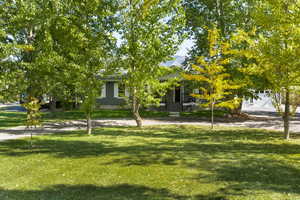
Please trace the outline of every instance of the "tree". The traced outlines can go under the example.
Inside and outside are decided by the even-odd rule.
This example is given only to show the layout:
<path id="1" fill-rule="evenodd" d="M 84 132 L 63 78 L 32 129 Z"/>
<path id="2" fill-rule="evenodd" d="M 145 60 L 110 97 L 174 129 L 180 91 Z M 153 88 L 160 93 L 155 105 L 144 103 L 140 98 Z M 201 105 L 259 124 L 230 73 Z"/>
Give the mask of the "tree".
<path id="1" fill-rule="evenodd" d="M 26 94 L 31 99 L 39 99 L 45 94 L 52 96 L 63 98 L 71 97 L 73 95 L 79 96 L 83 101 L 90 102 L 96 102 L 89 100 L 100 89 L 101 82 L 99 78 L 101 70 L 107 67 L 107 62 L 108 52 L 113 51 L 114 39 L 112 36 L 112 24 L 115 13 L 111 9 L 115 1 L 105 1 L 93 0 L 84 2 L 77 0 L 65 1 L 59 0 L 45 1 L 18 0 L 16 1 L 6 1 L 0 4 L 1 15 L 0 19 L 6 22 L 0 24 L 2 29 L 13 38 L 14 47 L 17 51 L 13 54 L 14 62 L 9 62 L 23 74 L 22 83 L 14 86 L 21 93 Z M 87 118 L 87 132 L 91 134 L 91 111 L 94 105 L 90 105 L 90 109 L 85 109 Z M 19 89 L 20 85 L 26 86 Z"/>
<path id="2" fill-rule="evenodd" d="M 188 68 L 197 62 L 198 55 L 205 56 L 209 56 L 209 41 L 207 40 L 208 34 L 208 28 L 212 29 L 215 24 L 220 31 L 220 37 L 225 40 L 230 40 L 231 34 L 235 33 L 237 29 L 251 30 L 254 23 L 251 14 L 253 7 L 253 0 L 238 0 L 240 1 L 232 0 L 183 0 L 186 13 L 187 24 L 186 28 L 195 44 L 189 53 L 189 57 L 186 62 L 186 68 Z M 255 93 L 252 93 L 253 89 L 257 89 L 261 90 L 264 89 L 264 84 L 265 80 L 261 77 L 254 75 L 245 74 L 239 69 L 247 67 L 244 59 L 234 59 L 236 60 L 229 65 L 226 65 L 226 70 L 230 75 L 233 80 L 243 86 L 236 90 L 231 97 L 232 98 L 237 95 L 241 98 L 255 97 Z M 230 111 L 235 114 L 240 114 L 241 111 L 242 101 L 240 101 L 240 105 L 236 108 Z M 243 45 L 239 45 L 239 49 L 247 48 Z"/>
<path id="3" fill-rule="evenodd" d="M 183 76 L 188 80 L 192 80 L 197 82 L 204 83 L 204 86 L 199 88 L 201 92 L 200 94 L 192 94 L 193 97 L 203 100 L 206 102 L 201 104 L 205 107 L 209 107 L 211 111 L 211 127 L 213 130 L 214 124 L 214 109 L 218 107 L 224 108 L 228 108 L 232 109 L 236 107 L 239 103 L 239 98 L 228 99 L 229 95 L 231 95 L 233 90 L 239 89 L 242 85 L 237 85 L 233 83 L 231 79 L 230 74 L 226 73 L 226 65 L 230 64 L 231 60 L 228 56 L 230 47 L 229 43 L 223 42 L 220 38 L 220 34 L 219 30 L 215 27 L 214 29 L 208 31 L 209 51 L 209 56 L 205 57 L 204 56 L 200 56 L 197 61 L 198 65 L 193 65 L 194 73 L 192 74 L 184 74 Z M 228 58 L 223 58 L 226 54 Z"/>
<path id="4" fill-rule="evenodd" d="M 284 112 L 281 114 L 284 122 L 284 134 L 286 139 L 290 138 L 289 126 L 291 111 L 291 95 L 298 90 L 300 82 L 300 64 L 299 60 L 300 52 L 300 1 L 288 0 L 277 0 L 275 1 L 260 1 L 256 3 L 256 8 L 253 17 L 257 27 L 254 31 L 246 33 L 245 31 L 240 30 L 238 34 L 234 37 L 235 43 L 246 43 L 248 47 L 243 51 L 243 55 L 249 60 L 256 60 L 253 64 L 249 65 L 247 69 L 248 73 L 255 74 L 259 74 L 267 79 L 273 92 L 279 94 L 282 92 L 284 93 Z M 279 109 L 281 106 L 277 106 Z"/>
<path id="5" fill-rule="evenodd" d="M 162 1 L 152 0 L 123 0 L 119 2 L 121 7 L 119 20 L 120 27 L 119 32 L 121 39 L 120 49 L 121 51 L 121 66 L 127 71 L 125 83 L 129 89 L 131 96 L 130 101 L 133 115 L 138 127 L 142 127 L 142 119 L 139 113 L 140 107 L 159 102 L 160 96 L 164 95 L 172 83 L 168 81 L 162 81 L 161 78 L 166 74 L 166 70 L 160 66 L 162 62 L 172 59 L 171 56 L 175 54 L 179 45 L 183 40 L 182 28 L 184 24 L 184 13 L 179 0 L 166 0 Z"/>
<path id="6" fill-rule="evenodd" d="M 55 52 L 64 58 L 67 63 L 65 67 L 70 70 L 62 70 L 65 74 L 61 80 L 62 85 L 68 85 L 65 91 L 68 98 L 72 98 L 71 95 L 78 96 L 83 102 L 81 109 L 85 112 L 87 125 L 87 133 L 91 135 L 92 129 L 92 113 L 95 108 L 96 99 L 100 92 L 102 83 L 101 79 L 112 64 L 112 58 L 115 53 L 116 45 L 115 47 L 116 40 L 113 36 L 116 7 L 115 5 L 116 1 L 106 1 L 92 0 L 83 2 L 78 0 L 73 0 L 63 4 L 63 9 L 61 14 L 55 18 L 55 21 L 50 28 L 52 37 L 56 44 Z M 63 80 L 66 76 L 68 80 Z"/>
<path id="7" fill-rule="evenodd" d="M 36 128 L 36 127 L 41 125 L 41 118 L 40 107 L 39 100 L 31 97 L 28 98 L 31 98 L 26 101 L 28 102 L 24 104 L 24 106 L 27 110 L 27 118 L 26 125 L 27 129 Z M 30 138 L 30 145 L 32 149 L 32 132 L 30 132 L 31 137 Z"/>

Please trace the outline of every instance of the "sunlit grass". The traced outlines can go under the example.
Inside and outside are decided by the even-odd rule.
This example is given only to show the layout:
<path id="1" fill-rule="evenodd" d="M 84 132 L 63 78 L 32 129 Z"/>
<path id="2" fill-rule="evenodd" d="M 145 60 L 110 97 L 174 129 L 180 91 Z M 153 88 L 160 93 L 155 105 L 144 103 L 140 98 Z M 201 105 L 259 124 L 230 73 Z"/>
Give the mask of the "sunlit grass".
<path id="1" fill-rule="evenodd" d="M 85 115 L 82 111 L 76 110 L 72 111 L 56 112 L 48 112 L 44 113 L 43 118 L 46 120 L 76 120 L 85 119 Z M 93 112 L 92 117 L 93 119 L 122 118 L 132 118 L 132 114 L 130 110 L 97 110 Z M 142 110 L 140 114 L 144 118 L 164 117 L 168 116 L 168 112 L 148 111 L 144 111 Z"/>
<path id="2" fill-rule="evenodd" d="M 125 200 L 155 199 L 166 200 L 188 199 L 201 200 L 295 200 L 300 199 L 300 141 L 297 137 L 291 142 L 282 141 L 280 133 L 251 129 L 218 128 L 214 131 L 210 131 L 207 127 L 187 126 L 160 126 L 141 129 L 128 127 L 119 128 L 115 127 L 96 129 L 93 136 L 87 136 L 82 131 L 45 136 L 34 137 L 34 149 L 29 149 L 29 139 L 0 142 L 0 200 L 7 200 L 57 200 L 83 200 L 87 199 L 96 200 L 100 199 Z"/>
<path id="3" fill-rule="evenodd" d="M 68 111 L 48 112 L 42 112 L 42 119 L 41 117 L 42 122 L 54 122 L 74 120 L 83 120 L 85 119 L 85 115 L 82 111 L 76 110 L 72 111 Z M 0 128 L 7 128 L 25 125 L 26 123 L 26 112 L 13 112 L 1 111 L 0 114 Z M 92 115 L 93 120 L 94 119 L 104 119 L 125 118 L 132 118 L 132 114 L 131 114 L 130 110 L 96 110 Z M 141 116 L 144 118 L 154 118 L 167 117 L 168 113 L 167 112 L 145 111 L 141 111 Z"/>

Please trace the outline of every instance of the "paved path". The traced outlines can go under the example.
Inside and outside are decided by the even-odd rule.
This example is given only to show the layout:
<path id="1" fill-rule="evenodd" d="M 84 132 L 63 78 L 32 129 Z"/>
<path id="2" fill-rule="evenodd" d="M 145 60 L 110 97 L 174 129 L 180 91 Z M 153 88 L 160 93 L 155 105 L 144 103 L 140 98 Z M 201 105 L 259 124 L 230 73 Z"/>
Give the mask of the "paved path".
<path id="1" fill-rule="evenodd" d="M 276 117 L 276 113 L 272 112 L 254 111 L 248 113 L 255 118 L 255 120 L 251 120 L 235 122 L 222 122 L 216 123 L 216 126 L 227 126 L 232 127 L 234 126 L 239 127 L 258 128 L 282 131 L 283 129 L 282 120 L 280 117 Z M 72 121 L 59 123 L 45 124 L 43 128 L 33 131 L 33 135 L 39 135 L 55 133 L 67 131 L 84 130 L 85 128 L 85 123 L 82 119 L 77 121 Z M 211 124 L 206 121 L 194 120 L 192 119 L 186 120 L 178 118 L 169 118 L 165 119 L 147 119 L 143 121 L 144 126 L 155 125 L 197 125 L 208 126 Z M 30 131 L 25 129 L 27 128 L 23 126 L 0 130 L 0 141 L 25 137 L 30 136 Z M 94 127 L 111 126 L 135 126 L 136 124 L 134 120 L 130 119 L 105 119 L 103 120 L 94 120 L 93 123 Z M 0 110 L 12 111 L 21 112 L 25 110 L 17 103 L 12 103 L 10 104 L 0 104 Z M 300 113 L 297 113 L 297 117 L 291 121 L 291 132 L 300 132 Z"/>
<path id="2" fill-rule="evenodd" d="M 282 122 L 280 118 L 272 116 L 265 116 L 268 118 L 261 118 L 259 119 L 240 122 L 222 122 L 216 123 L 216 126 L 239 127 L 258 128 L 270 130 L 274 130 L 283 131 Z M 59 123 L 45 124 L 44 127 L 34 131 L 32 131 L 33 135 L 41 135 L 62 132 L 66 131 L 85 130 L 85 123 L 82 119 L 77 121 L 72 121 Z M 188 121 L 178 118 L 169 118 L 167 119 L 147 119 L 142 123 L 146 126 L 155 125 L 196 125 L 209 126 L 211 123 L 203 121 L 202 122 L 196 121 Z M 23 126 L 0 130 L 0 141 L 25 137 L 30 136 L 30 131 Z M 135 121 L 130 119 L 106 119 L 102 120 L 94 120 L 93 123 L 94 127 L 113 126 L 136 126 Z M 300 132 L 300 122 L 297 118 L 291 121 L 291 132 Z"/>
<path id="3" fill-rule="evenodd" d="M 0 110 L 3 111 L 18 112 L 26 112 L 26 109 L 19 105 L 21 104 L 18 103 L 9 103 L 5 104 L 0 104 Z"/>

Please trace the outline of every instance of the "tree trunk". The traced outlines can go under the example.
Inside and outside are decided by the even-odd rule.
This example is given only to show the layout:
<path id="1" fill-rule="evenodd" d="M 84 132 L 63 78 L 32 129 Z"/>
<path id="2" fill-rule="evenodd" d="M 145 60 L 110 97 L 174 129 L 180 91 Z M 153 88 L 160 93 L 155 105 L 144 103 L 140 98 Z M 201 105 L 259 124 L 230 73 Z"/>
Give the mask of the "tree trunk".
<path id="1" fill-rule="evenodd" d="M 214 101 L 211 105 L 211 128 L 213 131 L 214 127 Z"/>
<path id="2" fill-rule="evenodd" d="M 230 109 L 230 113 L 233 117 L 235 115 L 240 116 L 242 112 L 242 107 L 243 101 L 241 100 L 238 107 L 234 108 L 235 109 Z"/>
<path id="3" fill-rule="evenodd" d="M 87 134 L 90 135 L 91 135 L 92 131 L 92 126 L 91 113 L 88 113 L 87 116 Z"/>
<path id="4" fill-rule="evenodd" d="M 142 117 L 141 119 L 140 115 L 138 111 L 136 111 L 133 113 L 134 117 L 134 118 L 137 124 L 137 127 L 141 128 L 142 126 Z"/>
<path id="5" fill-rule="evenodd" d="M 50 105 L 50 110 L 51 112 L 55 112 L 56 110 L 56 101 L 55 97 L 52 97 L 49 103 Z"/>
<path id="6" fill-rule="evenodd" d="M 288 88 L 286 88 L 285 105 L 285 109 L 283 117 L 284 123 L 284 131 L 285 139 L 290 139 L 290 132 L 289 128 L 290 124 L 290 92 Z"/>
<path id="7" fill-rule="evenodd" d="M 142 126 L 142 119 L 139 113 L 140 104 L 139 103 L 134 93 L 133 95 L 132 106 L 132 110 L 133 116 L 136 122 L 137 126 L 137 127 L 141 128 Z"/>
<path id="8" fill-rule="evenodd" d="M 80 107 L 79 99 L 76 95 L 75 100 L 75 109 L 79 109 Z"/>
<path id="9" fill-rule="evenodd" d="M 224 16 L 224 8 L 222 0 L 217 0 L 216 3 L 217 14 L 218 18 L 217 16 L 218 20 L 217 18 L 218 22 L 217 21 L 218 25 L 218 30 L 219 28 L 221 32 L 221 36 L 224 37 L 225 37 L 226 33 L 225 27 Z"/>

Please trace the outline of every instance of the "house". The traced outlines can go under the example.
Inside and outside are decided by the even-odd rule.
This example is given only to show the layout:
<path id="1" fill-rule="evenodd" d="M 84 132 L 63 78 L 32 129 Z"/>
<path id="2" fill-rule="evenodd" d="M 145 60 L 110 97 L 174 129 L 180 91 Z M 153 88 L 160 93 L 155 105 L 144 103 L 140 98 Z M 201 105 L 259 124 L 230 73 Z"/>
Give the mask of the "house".
<path id="1" fill-rule="evenodd" d="M 102 88 L 101 95 L 97 100 L 99 107 L 103 109 L 115 109 L 128 108 L 129 106 L 127 100 L 130 96 L 128 89 L 122 82 L 120 76 L 109 76 L 103 79 L 104 83 Z M 151 106 L 149 107 L 152 109 L 163 111 L 175 112 L 193 110 L 197 108 L 196 99 L 190 96 L 191 93 L 199 92 L 197 90 L 193 91 L 185 81 L 181 81 L 180 86 L 169 89 L 165 96 L 161 98 L 161 102 L 159 107 Z M 169 66 L 167 67 L 177 66 L 181 65 L 184 61 L 184 57 L 177 56 L 173 61 L 169 61 L 163 64 L 163 66 Z M 180 76 L 179 74 L 176 76 Z"/>
<path id="2" fill-rule="evenodd" d="M 150 106 L 151 109 L 162 111 L 176 112 L 183 111 L 189 111 L 193 110 L 197 108 L 196 99 L 190 96 L 191 93 L 197 92 L 197 90 L 193 91 L 193 90 L 188 88 L 188 87 L 183 80 L 180 85 L 180 86 L 169 89 L 165 96 L 164 95 L 161 99 L 160 107 Z M 99 107 L 103 109 L 120 109 L 129 107 L 127 100 L 129 98 L 130 94 L 127 88 L 122 84 L 121 80 L 115 79 L 109 79 L 104 81 L 105 82 L 102 88 L 101 95 L 97 100 Z"/>

